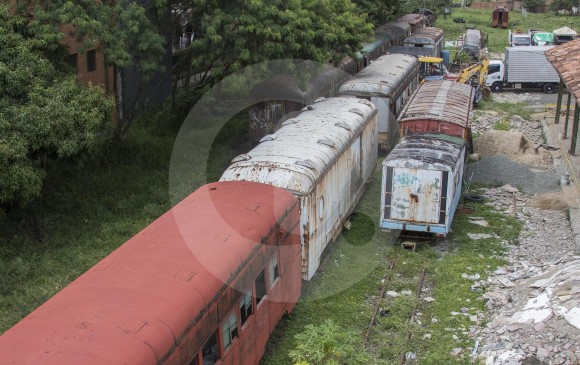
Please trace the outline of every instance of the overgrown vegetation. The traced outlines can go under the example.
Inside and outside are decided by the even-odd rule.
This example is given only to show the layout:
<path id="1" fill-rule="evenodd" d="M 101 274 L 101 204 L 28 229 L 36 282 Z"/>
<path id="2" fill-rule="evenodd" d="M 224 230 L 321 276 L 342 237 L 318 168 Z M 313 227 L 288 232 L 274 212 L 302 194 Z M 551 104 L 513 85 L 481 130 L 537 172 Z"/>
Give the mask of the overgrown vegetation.
<path id="1" fill-rule="evenodd" d="M 471 364 L 469 354 L 462 354 L 457 358 L 450 354 L 454 348 L 470 348 L 476 340 L 470 336 L 469 327 L 474 325 L 469 316 L 485 310 L 480 291 L 469 290 L 473 281 L 464 277 L 479 274 L 483 279 L 489 271 L 504 263 L 500 257 L 504 250 L 502 242 L 516 242 L 522 225 L 513 218 L 504 215 L 481 203 L 461 203 L 454 219 L 453 230 L 449 240 L 435 245 L 421 244 L 414 253 L 391 245 L 392 237 L 374 226 L 370 227 L 361 216 L 377 222 L 379 210 L 376 198 L 380 192 L 380 168 L 378 168 L 357 210 L 357 218 L 352 220 L 350 231 L 343 232 L 312 281 L 304 284 L 302 298 L 291 315 L 282 321 L 271 338 L 265 357 L 262 361 L 263 365 L 289 363 L 288 353 L 304 346 L 294 337 L 302 333 L 311 333 L 326 326 L 325 321 L 330 320 L 346 332 L 356 332 L 359 343 L 353 352 L 369 355 L 371 364 L 399 364 L 402 356 L 416 357 L 418 362 L 426 364 Z M 363 343 L 373 310 L 372 306 L 391 261 L 396 256 L 397 263 L 386 290 L 399 292 L 411 291 L 414 295 L 401 295 L 395 298 L 387 296 L 381 302 L 377 323 L 372 329 L 367 348 Z M 420 275 L 425 269 L 425 291 L 420 296 L 431 296 L 436 300 L 431 303 L 414 297 Z M 473 240 L 469 238 L 468 233 L 489 233 L 498 237 Z M 489 222 L 489 227 L 483 227 L 470 223 L 469 217 L 479 217 Z M 477 186 L 470 191 L 478 192 Z M 409 320 L 414 313 L 415 320 Z"/>

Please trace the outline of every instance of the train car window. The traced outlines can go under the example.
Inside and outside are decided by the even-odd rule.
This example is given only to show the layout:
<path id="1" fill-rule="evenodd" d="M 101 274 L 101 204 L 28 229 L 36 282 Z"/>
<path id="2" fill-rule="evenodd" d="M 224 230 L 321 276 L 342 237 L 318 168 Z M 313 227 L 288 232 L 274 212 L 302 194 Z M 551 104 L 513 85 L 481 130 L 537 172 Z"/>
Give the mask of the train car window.
<path id="1" fill-rule="evenodd" d="M 259 304 L 266 295 L 266 285 L 265 274 L 264 270 L 262 270 L 256 279 L 255 283 L 256 287 L 256 303 Z"/>
<path id="2" fill-rule="evenodd" d="M 237 317 L 235 311 L 228 316 L 226 320 L 222 326 L 222 336 L 224 350 L 228 348 L 232 345 L 234 339 L 238 337 Z"/>
<path id="3" fill-rule="evenodd" d="M 251 288 L 250 290 L 243 294 L 240 305 L 240 311 L 241 325 L 243 326 L 248 319 L 253 313 L 252 301 Z"/>
<path id="4" fill-rule="evenodd" d="M 322 196 L 319 200 L 318 208 L 319 218 L 321 220 L 323 220 L 325 215 L 324 214 L 324 207 L 325 209 L 324 201 L 324 197 Z"/>
<path id="5" fill-rule="evenodd" d="M 205 342 L 202 352 L 202 365 L 213 365 L 217 362 L 220 357 L 220 355 L 217 340 L 217 333 L 215 333 Z"/>
<path id="6" fill-rule="evenodd" d="M 271 287 L 274 286 L 276 279 L 280 276 L 279 269 L 278 255 L 277 254 L 271 258 L 269 265 L 269 273 L 270 277 Z"/>
<path id="7" fill-rule="evenodd" d="M 195 356 L 189 364 L 190 365 L 200 365 L 200 360 L 199 353 L 195 355 Z"/>

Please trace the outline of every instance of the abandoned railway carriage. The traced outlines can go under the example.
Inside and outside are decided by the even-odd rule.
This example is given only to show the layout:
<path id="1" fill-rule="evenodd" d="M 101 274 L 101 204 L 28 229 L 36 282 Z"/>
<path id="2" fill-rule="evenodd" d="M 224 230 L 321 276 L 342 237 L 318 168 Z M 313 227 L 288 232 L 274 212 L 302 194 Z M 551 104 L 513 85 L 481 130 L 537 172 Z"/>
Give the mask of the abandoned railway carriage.
<path id="1" fill-rule="evenodd" d="M 415 57 L 399 54 L 389 54 L 380 57 L 372 64 L 344 83 L 339 90 L 339 95 L 350 95 L 369 100 L 376 106 L 378 113 L 378 142 L 380 149 L 391 150 L 398 138 L 398 126 L 396 120 L 404 105 L 419 84 L 419 62 Z"/>
<path id="2" fill-rule="evenodd" d="M 442 52 L 444 45 L 444 33 L 443 29 L 435 27 L 424 27 L 419 29 L 410 36 L 405 39 L 403 46 L 411 48 L 419 48 L 425 51 L 419 54 L 426 55 L 438 57 L 441 57 Z"/>
<path id="3" fill-rule="evenodd" d="M 408 23 L 400 22 L 390 22 L 376 28 L 374 42 L 362 44 L 363 48 L 356 60 L 346 56 L 337 67 L 328 66 L 321 69 L 312 68 L 312 65 L 301 66 L 297 67 L 301 69 L 310 67 L 312 76 L 304 84 L 300 84 L 294 76 L 281 74 L 275 75 L 255 85 L 250 92 L 249 101 L 251 106 L 249 110 L 249 133 L 251 142 L 256 143 L 264 136 L 276 132 L 285 120 L 293 117 L 299 113 L 301 109 L 314 102 L 317 98 L 334 96 L 338 90 L 339 86 L 350 77 L 371 64 L 377 58 L 384 54 L 393 45 L 400 45 L 410 33 L 411 27 Z"/>
<path id="4" fill-rule="evenodd" d="M 327 245 L 334 240 L 341 230 L 343 224 L 360 199 L 367 181 L 375 168 L 377 156 L 377 115 L 375 106 L 368 100 L 349 97 L 336 97 L 316 102 L 296 117 L 284 122 L 282 128 L 273 134 L 263 138 L 259 145 L 248 153 L 237 157 L 223 174 L 220 181 L 255 181 L 287 189 L 299 198 L 301 215 L 300 220 L 300 233 L 302 248 L 302 279 L 310 280 L 319 266 L 322 254 Z"/>
<path id="5" fill-rule="evenodd" d="M 200 188 L 38 308 L 0 337 L 1 364 L 62 365 L 66 364 L 101 365 L 152 365 L 169 364 L 192 365 L 224 364 L 249 365 L 258 364 L 272 330 L 283 314 L 291 311 L 299 297 L 301 288 L 300 266 L 299 215 L 297 199 L 283 189 L 251 182 L 224 182 L 210 184 Z"/>
<path id="6" fill-rule="evenodd" d="M 448 80 L 424 82 L 412 96 L 403 109 L 398 120 L 399 124 L 401 137 L 410 134 L 427 132 L 440 133 L 459 137 L 468 142 L 468 151 L 471 152 L 472 146 L 472 138 L 470 120 L 472 108 L 473 90 L 471 86 Z"/>
<path id="7" fill-rule="evenodd" d="M 466 144 L 464 140 L 457 137 L 434 133 L 421 133 L 404 136 L 383 162 L 380 226 L 383 228 L 415 232 L 425 232 L 442 235 L 449 233 L 456 208 L 461 195 L 461 189 L 466 151 Z"/>
<path id="8" fill-rule="evenodd" d="M 251 142 L 255 144 L 263 137 L 278 130 L 284 121 L 299 114 L 302 108 L 313 103 L 318 97 L 329 97 L 334 95 L 341 84 L 349 78 L 354 72 L 348 68 L 353 66 L 348 63 L 353 60 L 349 57 L 345 60 L 345 67 L 350 73 L 329 65 L 317 70 L 318 65 L 310 61 L 304 61 L 300 69 L 310 70 L 311 74 L 305 85 L 301 86 L 296 78 L 286 75 L 279 75 L 268 79 L 255 86 L 250 93 L 250 107 L 249 112 L 250 118 L 249 133 Z"/>

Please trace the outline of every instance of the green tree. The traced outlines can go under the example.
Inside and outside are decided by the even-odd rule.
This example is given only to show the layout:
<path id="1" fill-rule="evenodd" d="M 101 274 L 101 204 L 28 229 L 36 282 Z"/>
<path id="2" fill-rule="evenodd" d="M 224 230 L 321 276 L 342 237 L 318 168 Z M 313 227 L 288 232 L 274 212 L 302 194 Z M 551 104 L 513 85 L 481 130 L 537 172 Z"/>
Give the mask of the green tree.
<path id="1" fill-rule="evenodd" d="M 372 25 L 367 22 L 366 16 L 356 11 L 356 5 L 349 0 L 269 0 L 196 0 L 182 1 L 156 0 L 155 5 L 160 9 L 170 8 L 179 9 L 186 14 L 196 36 L 188 49 L 184 52 L 183 57 L 194 70 L 202 74 L 201 82 L 195 86 L 199 89 L 213 85 L 226 76 L 246 66 L 271 59 L 302 58 L 320 62 L 337 62 L 346 55 L 355 55 L 361 42 L 367 39 L 372 33 Z"/>
<path id="2" fill-rule="evenodd" d="M 100 88 L 78 84 L 75 75 L 64 71 L 65 66 L 66 52 L 59 44 L 49 41 L 58 39 L 56 34 L 48 32 L 38 37 L 27 25 L 27 20 L 19 16 L 10 16 L 6 7 L 0 7 L 0 206 L 25 203 L 40 194 L 45 173 L 44 164 L 50 159 L 64 159 L 73 158 L 93 145 L 99 131 L 109 123 L 112 106 L 112 101 L 104 95 Z"/>
<path id="3" fill-rule="evenodd" d="M 575 0 L 554 0 L 549 6 L 550 10 L 554 11 L 557 15 L 558 10 L 566 10 L 572 13 L 572 8 L 578 4 Z"/>
<path id="4" fill-rule="evenodd" d="M 115 135 L 117 139 L 121 139 L 125 136 L 134 120 L 137 108 L 142 103 L 141 94 L 143 83 L 147 82 L 158 72 L 168 72 L 172 70 L 165 70 L 161 62 L 166 51 L 166 42 L 159 27 L 166 25 L 167 18 L 153 11 L 148 13 L 146 9 L 135 1 L 126 0 L 108 1 L 80 0 L 73 1 L 65 0 L 53 0 L 47 1 L 29 0 L 24 2 L 19 10 L 31 20 L 30 26 L 38 36 L 62 36 L 59 26 L 63 24 L 70 24 L 74 26 L 74 36 L 80 45 L 80 53 L 96 47 L 104 53 L 107 66 L 115 66 L 117 70 L 125 68 L 134 68 L 142 78 L 142 83 L 132 105 L 125 109 L 124 116 L 118 121 Z"/>
<path id="5" fill-rule="evenodd" d="M 359 11 L 363 13 L 367 14 L 368 19 L 376 26 L 388 22 L 399 9 L 399 1 L 386 0 L 352 0 L 357 6 Z"/>

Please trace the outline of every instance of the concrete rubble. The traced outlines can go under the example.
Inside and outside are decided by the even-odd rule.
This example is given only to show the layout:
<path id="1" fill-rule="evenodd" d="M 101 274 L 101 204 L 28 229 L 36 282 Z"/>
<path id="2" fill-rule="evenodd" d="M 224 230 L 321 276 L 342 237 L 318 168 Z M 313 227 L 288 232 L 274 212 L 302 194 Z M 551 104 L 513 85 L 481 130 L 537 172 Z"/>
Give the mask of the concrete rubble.
<path id="1" fill-rule="evenodd" d="M 526 359 L 534 359 L 539 364 L 578 364 L 580 356 L 580 257 L 575 252 L 575 244 L 566 212 L 561 210 L 542 210 L 526 205 L 530 198 L 508 184 L 502 187 L 487 189 L 484 195 L 487 203 L 495 209 L 509 215 L 513 215 L 524 224 L 517 245 L 510 245 L 505 256 L 508 264 L 493 271 L 487 279 L 474 282 L 471 288 L 475 291 L 481 291 L 488 310 L 485 316 L 490 322 L 474 331 L 474 340 L 480 340 L 477 356 L 490 365 L 525 364 Z M 471 219 L 472 223 L 482 220 L 476 217 Z"/>
<path id="2" fill-rule="evenodd" d="M 489 365 L 580 364 L 580 253 L 577 249 L 575 234 L 572 229 L 567 207 L 558 207 L 550 201 L 550 209 L 535 208 L 538 197 L 527 195 L 510 185 L 487 189 L 484 194 L 487 203 L 496 210 L 514 217 L 523 224 L 517 244 L 506 244 L 507 253 L 501 257 L 508 262 L 505 266 L 495 268 L 486 278 L 472 282 L 471 290 L 480 293 L 487 311 L 477 314 L 480 325 L 470 332 L 473 340 L 472 356 L 475 362 Z M 536 147 L 552 150 L 555 158 L 559 158 L 559 152 L 546 143 L 541 113 L 535 115 L 531 121 L 527 121 L 516 115 L 509 119 L 509 130 L 520 133 Z M 482 135 L 493 130 L 495 125 L 502 121 L 502 114 L 487 111 L 476 116 L 473 126 L 475 133 Z M 531 103 L 538 97 L 534 94 L 511 94 L 494 94 L 494 101 Z M 485 220 L 473 216 L 469 221 L 475 225 L 483 225 Z M 564 206 L 568 202 L 569 197 L 564 197 Z"/>

